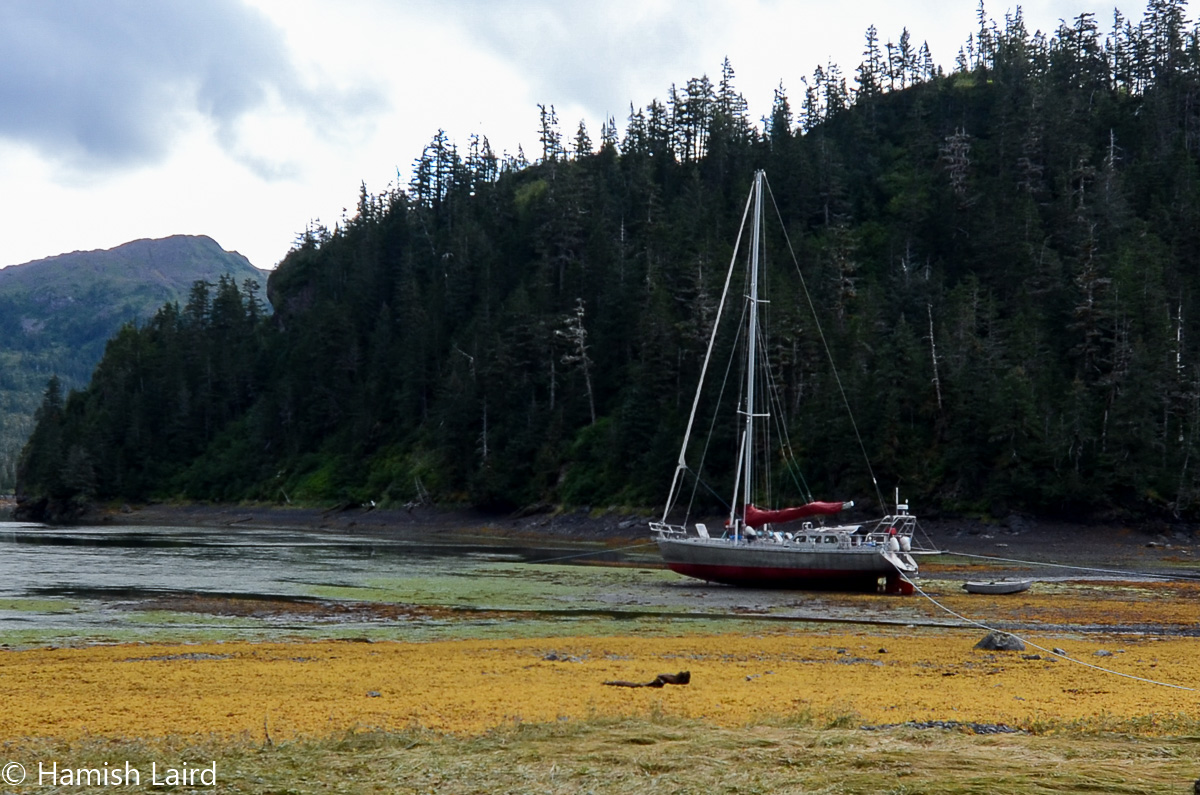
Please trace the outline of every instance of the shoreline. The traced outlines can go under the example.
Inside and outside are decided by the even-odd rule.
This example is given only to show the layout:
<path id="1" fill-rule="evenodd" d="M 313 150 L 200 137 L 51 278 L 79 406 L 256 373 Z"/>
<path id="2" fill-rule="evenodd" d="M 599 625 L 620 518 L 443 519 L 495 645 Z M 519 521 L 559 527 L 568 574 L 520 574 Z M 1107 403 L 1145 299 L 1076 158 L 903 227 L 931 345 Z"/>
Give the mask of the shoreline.
<path id="1" fill-rule="evenodd" d="M 271 505 L 211 505 L 195 503 L 159 503 L 88 513 L 80 523 L 90 525 L 123 524 L 143 526 L 194 526 L 216 528 L 234 526 L 254 528 L 337 531 L 363 535 L 419 532 L 433 534 L 471 534 L 520 538 L 550 537 L 556 540 L 598 541 L 640 539 L 647 535 L 648 518 L 630 513 L 608 513 L 596 515 L 586 511 L 521 513 L 505 515 L 470 509 L 447 509 L 424 507 L 408 509 L 389 509 L 350 507 L 321 508 Z"/>
<path id="2" fill-rule="evenodd" d="M 639 541 L 648 539 L 650 516 L 626 511 L 527 511 L 501 515 L 468 508 L 417 507 L 405 510 L 352 507 L 319 508 L 272 505 L 215 505 L 195 503 L 155 503 L 97 510 L 83 516 L 80 525 L 193 526 L 210 528 L 239 527 L 341 532 L 353 535 L 427 534 L 551 540 L 570 543 Z M 1200 531 L 1188 525 L 1174 527 L 1161 522 L 1133 525 L 1073 523 L 1012 515 L 1003 521 L 993 523 L 967 518 L 919 520 L 919 528 L 927 543 L 939 551 L 1064 564 L 1174 566 L 1200 562 Z"/>
<path id="3" fill-rule="evenodd" d="M 616 545 L 649 542 L 651 515 L 633 509 L 598 511 L 587 509 L 565 510 L 543 505 L 507 514 L 457 507 L 416 506 L 408 509 L 365 508 L 360 506 L 313 507 L 270 504 L 216 504 L 169 502 L 96 506 L 65 527 L 102 527 L 106 526 L 232 528 L 340 533 L 349 537 L 402 538 L 425 537 L 497 539 L 572 545 Z M 1001 565 L 1110 569 L 1139 574 L 1190 572 L 1190 578 L 1200 578 L 1200 527 L 1159 521 L 1131 524 L 1069 522 L 1013 514 L 1002 521 L 943 517 L 918 521 L 917 539 L 927 549 L 951 556 L 988 558 Z M 0 504 L 0 521 L 12 520 L 11 504 Z M 721 523 L 720 518 L 694 517 L 713 526 Z"/>

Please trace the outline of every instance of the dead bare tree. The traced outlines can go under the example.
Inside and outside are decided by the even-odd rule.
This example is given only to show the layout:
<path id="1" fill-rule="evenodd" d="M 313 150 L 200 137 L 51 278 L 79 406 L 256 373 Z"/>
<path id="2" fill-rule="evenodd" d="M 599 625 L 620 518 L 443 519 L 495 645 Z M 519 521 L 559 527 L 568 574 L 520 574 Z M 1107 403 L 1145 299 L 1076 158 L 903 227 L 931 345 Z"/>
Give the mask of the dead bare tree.
<path id="1" fill-rule="evenodd" d="M 581 366 L 584 378 L 591 422 L 595 424 L 596 416 L 593 390 L 590 375 L 592 362 L 588 353 L 587 332 L 584 325 L 585 309 L 582 298 L 577 298 L 576 309 L 565 317 L 563 328 L 556 330 L 556 335 L 571 346 L 561 359 L 564 364 Z"/>

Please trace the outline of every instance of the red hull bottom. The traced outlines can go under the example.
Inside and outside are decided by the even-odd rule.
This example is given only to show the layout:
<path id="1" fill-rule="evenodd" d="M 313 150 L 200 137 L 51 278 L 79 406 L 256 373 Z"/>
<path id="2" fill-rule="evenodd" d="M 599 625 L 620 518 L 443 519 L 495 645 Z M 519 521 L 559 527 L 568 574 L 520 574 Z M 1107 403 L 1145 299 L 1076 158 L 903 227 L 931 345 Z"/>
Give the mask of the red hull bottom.
<path id="1" fill-rule="evenodd" d="M 810 590 L 874 592 L 880 590 L 880 579 L 885 580 L 884 592 L 908 595 L 913 592 L 912 585 L 904 581 L 896 574 L 881 574 L 870 572 L 702 564 L 681 562 L 667 562 L 668 567 L 677 573 L 706 581 L 741 587 Z"/>

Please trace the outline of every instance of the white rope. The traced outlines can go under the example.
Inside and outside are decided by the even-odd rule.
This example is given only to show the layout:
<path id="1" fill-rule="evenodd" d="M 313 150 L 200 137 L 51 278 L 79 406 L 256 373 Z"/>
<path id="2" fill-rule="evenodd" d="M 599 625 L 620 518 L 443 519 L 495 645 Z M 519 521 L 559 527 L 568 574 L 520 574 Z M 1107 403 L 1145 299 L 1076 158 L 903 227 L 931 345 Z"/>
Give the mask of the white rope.
<path id="1" fill-rule="evenodd" d="M 1110 574 L 1167 580 L 1194 580 L 1199 578 L 1185 574 L 1177 575 L 1168 575 L 1122 570 L 1118 570 L 1062 564 L 1038 561 L 1032 561 L 994 556 L 967 553 L 950 550 L 945 550 L 943 554 L 994 561 L 1053 568 L 1059 568 Z"/>
<path id="2" fill-rule="evenodd" d="M 1012 636 L 1028 645 L 1054 656 L 1081 666 L 1102 672 L 1142 682 L 1191 692 L 1195 692 L 1195 688 L 1154 680 L 1106 668 L 1079 660 L 1040 645 L 1015 633 L 995 629 L 981 622 L 969 618 L 958 613 L 937 601 L 901 572 L 900 577 L 911 586 L 922 596 L 947 613 L 963 621 L 991 632 L 1001 632 Z"/>
<path id="3" fill-rule="evenodd" d="M 538 564 L 542 564 L 571 559 L 592 556 L 596 556 L 600 554 L 612 552 L 620 552 L 650 546 L 656 545 L 656 541 L 644 541 L 627 546 L 612 548 L 606 548 L 602 550 L 591 550 L 586 552 L 532 561 L 531 563 Z"/>
<path id="4" fill-rule="evenodd" d="M 981 622 L 967 617 L 940 603 L 902 572 L 898 572 L 901 579 L 910 584 L 917 593 L 948 614 L 964 622 L 992 632 L 999 632 L 1011 635 L 1027 645 L 1066 661 L 1101 672 L 1149 684 L 1196 693 L 1195 688 L 1151 679 L 1106 668 L 1077 659 L 1040 645 L 1021 635 L 1003 630 L 999 630 Z M 649 541 L 612 549 L 597 550 L 576 554 L 540 560 L 536 563 L 546 563 L 593 555 L 599 552 L 620 552 L 653 545 L 657 542 Z"/>

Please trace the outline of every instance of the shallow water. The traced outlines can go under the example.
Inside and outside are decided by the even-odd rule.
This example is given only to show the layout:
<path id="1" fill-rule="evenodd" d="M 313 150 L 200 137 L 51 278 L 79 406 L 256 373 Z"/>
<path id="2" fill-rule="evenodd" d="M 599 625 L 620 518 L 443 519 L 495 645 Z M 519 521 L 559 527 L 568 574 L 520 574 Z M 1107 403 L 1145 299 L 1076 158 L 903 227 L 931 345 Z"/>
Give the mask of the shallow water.
<path id="1" fill-rule="evenodd" d="M 504 561 L 533 561 L 552 556 L 555 551 L 515 545 L 488 545 L 464 539 L 430 541 L 418 538 L 362 538 L 321 531 L 305 532 L 271 529 L 107 526 L 88 528 L 58 528 L 0 523 L 0 598 L 26 596 L 90 597 L 95 596 L 133 596 L 177 592 L 194 592 L 248 596 L 305 596 L 317 587 L 361 587 L 372 578 L 394 576 L 415 577 L 478 569 L 481 565 Z"/>
<path id="2" fill-rule="evenodd" d="M 693 631 L 765 620 L 869 620 L 875 609 L 831 596 L 782 591 L 758 591 L 706 585 L 663 570 L 653 545 L 613 549 L 604 545 L 548 541 L 544 545 L 450 534 L 423 535 L 409 531 L 384 537 L 288 529 L 113 526 L 66 528 L 0 523 L 0 645 L 158 640 L 199 640 L 229 637 L 352 637 L 420 639 L 451 637 L 678 631 L 681 620 Z M 927 621 L 913 608 L 891 605 L 891 621 Z"/>
<path id="3" fill-rule="evenodd" d="M 740 631 L 764 631 L 784 623 L 851 622 L 908 626 L 957 626 L 960 620 L 919 597 L 744 589 L 701 583 L 664 570 L 654 544 L 643 542 L 620 547 L 552 539 L 536 542 L 448 532 L 424 533 L 408 529 L 382 534 L 230 526 L 221 528 L 117 526 L 62 528 L 0 522 L 0 648 L 113 642 L 301 638 L 432 640 L 450 638 Z M 961 579 L 1004 576 L 1013 572 L 972 565 L 967 572 L 934 573 L 922 584 L 936 598 L 961 596 Z M 1029 626 L 1022 600 L 980 601 L 976 596 L 959 609 L 1006 622 L 1001 628 Z M 1065 581 L 1056 570 L 1053 577 L 1038 573 L 1034 591 L 1053 602 L 1066 595 L 1104 601 L 1114 593 Z M 1085 630 L 1093 618 L 1056 616 L 1054 622 Z"/>
<path id="4" fill-rule="evenodd" d="M 42 631 L 68 633 L 102 630 L 122 635 L 150 628 L 135 608 L 149 601 L 192 596 L 262 599 L 285 604 L 291 600 L 342 600 L 365 599 L 404 603 L 432 591 L 431 583 L 441 582 L 443 600 L 464 602 L 463 594 L 450 593 L 457 579 L 486 577 L 496 579 L 492 567 L 508 567 L 582 552 L 515 544 L 491 543 L 469 538 L 358 537 L 320 531 L 306 532 L 273 529 L 111 526 L 72 529 L 0 522 L 0 641 L 15 633 Z M 579 560 L 622 557 L 601 548 L 583 551 Z M 168 623 L 177 632 L 188 622 L 177 616 Z M 220 625 L 208 619 L 199 628 L 211 630 Z M 486 606 L 513 607 L 504 603 Z"/>

